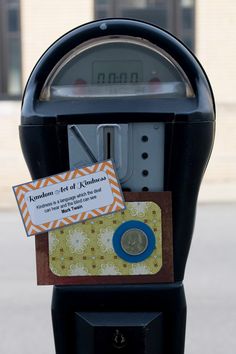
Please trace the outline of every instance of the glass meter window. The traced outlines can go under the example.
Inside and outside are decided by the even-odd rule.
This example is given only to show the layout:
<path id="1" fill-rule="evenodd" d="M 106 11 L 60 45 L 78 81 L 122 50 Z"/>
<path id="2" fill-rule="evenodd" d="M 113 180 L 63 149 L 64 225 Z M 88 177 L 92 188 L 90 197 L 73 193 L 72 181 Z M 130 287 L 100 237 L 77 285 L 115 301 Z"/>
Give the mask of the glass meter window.
<path id="1" fill-rule="evenodd" d="M 58 64 L 51 73 L 47 79 L 41 94 L 41 100 L 78 98 L 85 97 L 105 97 L 146 96 L 175 97 L 189 97 L 193 96 L 193 91 L 189 82 L 184 72 L 173 59 L 166 53 L 146 40 L 129 37 L 101 39 L 87 42 L 79 46 L 65 56 Z"/>

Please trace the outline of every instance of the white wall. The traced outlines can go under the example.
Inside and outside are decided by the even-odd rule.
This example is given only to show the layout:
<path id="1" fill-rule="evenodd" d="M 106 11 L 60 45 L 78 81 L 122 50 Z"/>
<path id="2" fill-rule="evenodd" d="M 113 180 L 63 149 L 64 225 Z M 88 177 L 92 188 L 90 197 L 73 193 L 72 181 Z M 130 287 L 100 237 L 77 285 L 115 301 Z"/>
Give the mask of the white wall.
<path id="1" fill-rule="evenodd" d="M 23 83 L 25 84 L 28 77 L 36 62 L 46 49 L 58 38 L 70 30 L 93 19 L 93 0 L 69 0 L 65 1 L 55 0 L 21 0 L 21 21 L 22 43 L 22 57 Z"/>
<path id="2" fill-rule="evenodd" d="M 236 0 L 196 0 L 196 51 L 197 55 L 204 67 L 212 83 L 217 102 L 220 103 L 235 103 L 236 101 L 235 87 L 236 77 L 236 66 L 235 62 L 236 54 Z"/>
<path id="3" fill-rule="evenodd" d="M 236 79 L 236 0 L 196 0 L 196 54 L 206 71 L 209 78 L 215 95 L 217 119 L 216 124 L 216 138 L 212 156 L 204 181 L 200 194 L 201 200 L 215 200 L 236 201 L 236 91 L 235 87 Z"/>

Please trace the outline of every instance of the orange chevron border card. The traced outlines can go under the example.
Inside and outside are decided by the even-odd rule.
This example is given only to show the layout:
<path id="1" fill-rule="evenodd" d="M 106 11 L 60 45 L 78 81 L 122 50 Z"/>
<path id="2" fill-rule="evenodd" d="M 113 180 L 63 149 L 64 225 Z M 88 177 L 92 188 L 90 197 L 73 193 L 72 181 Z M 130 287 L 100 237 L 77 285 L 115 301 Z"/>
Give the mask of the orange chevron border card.
<path id="1" fill-rule="evenodd" d="M 125 205 L 122 192 L 111 159 L 81 168 L 55 175 L 33 181 L 25 184 L 14 186 L 13 188 L 24 225 L 26 230 L 27 236 L 31 236 L 76 223 L 100 216 L 123 210 L 125 209 Z"/>

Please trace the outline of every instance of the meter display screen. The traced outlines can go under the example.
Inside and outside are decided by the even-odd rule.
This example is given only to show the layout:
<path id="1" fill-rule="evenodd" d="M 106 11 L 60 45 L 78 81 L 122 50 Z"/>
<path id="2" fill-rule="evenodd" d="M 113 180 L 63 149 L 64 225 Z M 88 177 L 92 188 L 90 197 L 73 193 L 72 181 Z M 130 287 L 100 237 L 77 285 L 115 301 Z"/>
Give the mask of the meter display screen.
<path id="1" fill-rule="evenodd" d="M 109 37 L 86 42 L 80 45 L 66 55 L 51 72 L 47 80 L 41 93 L 41 100 L 78 98 L 85 97 L 115 97 L 138 96 L 183 97 L 191 97 L 193 93 L 191 86 L 187 79 L 185 74 L 172 57 L 159 48 L 147 41 L 142 39 L 131 37 Z"/>
<path id="2" fill-rule="evenodd" d="M 140 82 L 142 82 L 143 78 L 143 64 L 141 60 L 136 61 L 131 59 L 130 61 L 126 60 L 108 61 L 95 61 L 93 64 L 92 83 L 100 85 L 101 84 L 134 84 Z"/>

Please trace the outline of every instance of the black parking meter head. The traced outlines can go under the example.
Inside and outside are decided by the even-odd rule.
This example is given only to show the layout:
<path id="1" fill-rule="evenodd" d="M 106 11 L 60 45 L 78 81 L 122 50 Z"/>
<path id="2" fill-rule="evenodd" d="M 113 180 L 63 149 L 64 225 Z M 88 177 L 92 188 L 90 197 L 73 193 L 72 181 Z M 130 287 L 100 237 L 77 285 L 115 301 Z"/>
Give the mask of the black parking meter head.
<path id="1" fill-rule="evenodd" d="M 20 136 L 23 153 L 33 178 L 39 178 L 69 170 L 73 165 L 73 154 L 70 149 L 70 138 L 68 127 L 79 126 L 85 134 L 93 128 L 103 124 L 109 134 L 117 134 L 114 126 L 118 126 L 121 138 L 119 149 L 114 145 L 117 152 L 115 162 L 122 150 L 122 140 L 126 136 L 127 150 L 133 153 L 121 161 L 121 171 L 125 160 L 132 161 L 132 183 L 122 182 L 122 187 L 137 191 L 172 191 L 174 262 L 175 281 L 182 280 L 192 236 L 197 198 L 201 181 L 211 153 L 214 137 L 215 115 L 215 106 L 211 87 L 204 71 L 195 56 L 177 39 L 162 29 L 143 22 L 125 19 L 109 19 L 90 23 L 77 28 L 66 34 L 58 40 L 45 52 L 36 65 L 27 83 L 23 98 Z M 160 129 L 157 138 L 148 139 L 149 129 Z M 150 157 L 154 175 L 150 169 L 143 169 L 143 161 L 147 162 Z M 151 185 L 136 183 L 148 176 Z M 99 148 L 94 145 L 92 150 L 99 159 Z M 127 126 L 132 128 L 132 134 L 127 133 Z M 99 144 L 105 143 L 98 136 Z M 139 158 L 134 152 L 138 150 Z"/>

